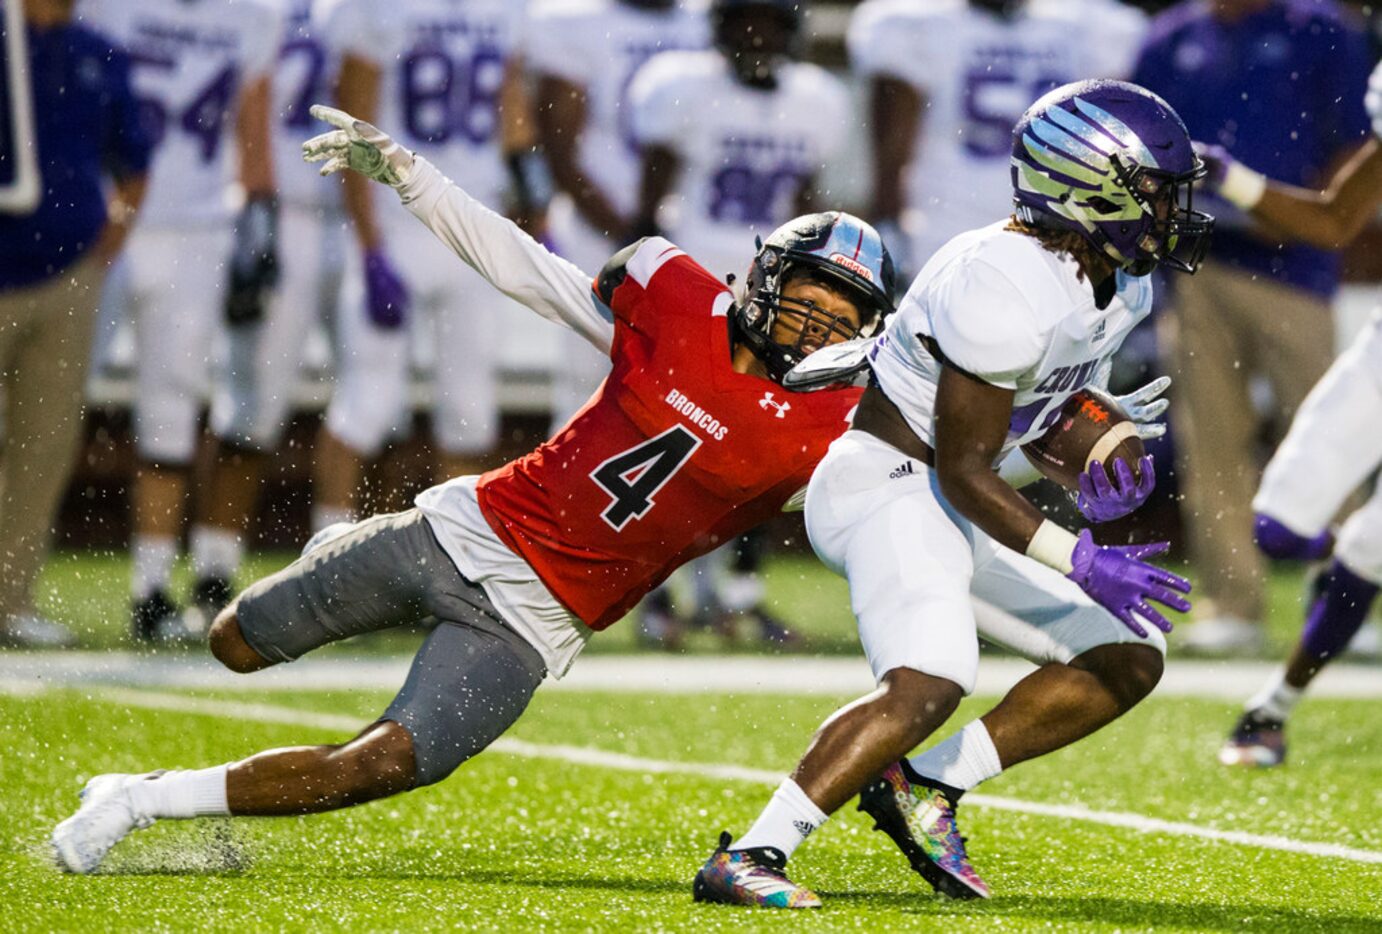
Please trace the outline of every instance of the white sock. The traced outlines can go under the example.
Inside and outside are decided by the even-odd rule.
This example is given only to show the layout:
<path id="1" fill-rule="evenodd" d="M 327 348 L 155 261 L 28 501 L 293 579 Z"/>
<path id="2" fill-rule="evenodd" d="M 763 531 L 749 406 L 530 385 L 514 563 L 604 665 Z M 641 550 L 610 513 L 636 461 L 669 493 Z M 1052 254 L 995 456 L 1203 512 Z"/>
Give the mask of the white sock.
<path id="1" fill-rule="evenodd" d="M 199 579 L 210 577 L 231 578 L 239 567 L 245 548 L 238 532 L 204 524 L 193 525 L 190 536 L 190 552 L 195 576 Z"/>
<path id="2" fill-rule="evenodd" d="M 228 764 L 204 769 L 171 771 L 152 779 L 134 780 L 130 786 L 130 795 L 136 810 L 142 815 L 154 818 L 183 819 L 204 816 L 229 816 L 226 787 Z"/>
<path id="3" fill-rule="evenodd" d="M 966 791 L 1003 772 L 997 751 L 982 720 L 975 720 L 939 744 L 910 759 L 909 763 L 918 774 L 958 789 Z"/>
<path id="4" fill-rule="evenodd" d="M 167 588 L 173 565 L 176 559 L 178 547 L 176 538 L 172 536 L 137 534 L 133 535 L 132 552 L 133 561 L 132 584 L 132 593 L 135 599 L 145 599 L 155 591 Z"/>
<path id="5" fill-rule="evenodd" d="M 770 847 L 779 851 L 786 857 L 790 857 L 794 851 L 811 833 L 828 819 L 828 815 L 821 811 L 791 778 L 783 781 L 751 828 L 731 846 L 731 850 Z"/>
<path id="6" fill-rule="evenodd" d="M 312 533 L 318 532 L 338 522 L 353 522 L 353 512 L 350 508 L 324 505 L 314 505 L 311 510 Z"/>
<path id="7" fill-rule="evenodd" d="M 1268 716 L 1282 721 L 1286 720 L 1302 696 L 1303 690 L 1291 686 L 1285 682 L 1285 668 L 1283 667 L 1268 681 L 1258 693 L 1248 700 L 1244 710 L 1259 710 Z"/>

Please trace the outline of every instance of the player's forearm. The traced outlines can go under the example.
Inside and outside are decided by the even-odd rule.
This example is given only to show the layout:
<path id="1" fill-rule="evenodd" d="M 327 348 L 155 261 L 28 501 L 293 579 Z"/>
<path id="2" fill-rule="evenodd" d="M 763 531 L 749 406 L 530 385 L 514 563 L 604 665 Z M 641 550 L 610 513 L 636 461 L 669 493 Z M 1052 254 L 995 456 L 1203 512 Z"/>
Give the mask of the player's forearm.
<path id="1" fill-rule="evenodd" d="M 343 59 L 337 84 L 336 95 L 339 107 L 365 121 L 372 121 L 376 116 L 382 72 L 376 64 L 357 55 L 347 54 Z M 360 245 L 365 251 L 376 250 L 382 246 L 382 237 L 377 223 L 371 181 L 349 172 L 344 179 L 343 207 L 350 218 Z"/>
<path id="2" fill-rule="evenodd" d="M 454 252 L 496 288 L 547 319 L 571 327 L 605 353 L 609 351 L 613 325 L 596 308 L 591 291 L 591 277 L 567 261 L 552 254 L 507 219 L 490 210 L 447 179 L 425 159 L 416 155 L 406 181 L 397 189 L 404 205 Z"/>
<path id="3" fill-rule="evenodd" d="M 579 154 L 579 141 L 587 123 L 587 105 L 584 89 L 557 76 L 543 75 L 538 82 L 537 125 L 540 139 L 547 156 L 555 187 L 571 198 L 579 214 L 595 229 L 609 236 L 621 236 L 628 226 L 629 219 L 621 216 L 607 196 L 581 170 Z"/>
<path id="4" fill-rule="evenodd" d="M 937 475 L 942 494 L 955 509 L 998 542 L 1020 553 L 1025 553 L 1043 520 L 1041 513 L 985 464 L 981 461 L 968 461 L 959 465 L 938 464 Z"/>
<path id="5" fill-rule="evenodd" d="M 643 155 L 638 214 L 634 224 L 646 228 L 653 226 L 659 207 L 673 188 L 680 169 L 680 162 L 675 152 L 669 148 L 661 145 L 654 145 L 646 148 Z M 647 234 L 648 229 L 633 231 L 639 235 Z"/>
<path id="6" fill-rule="evenodd" d="M 270 79 L 266 76 L 255 80 L 246 87 L 241 97 L 236 122 L 241 184 L 249 197 L 268 197 L 274 193 L 270 116 L 271 110 Z"/>
<path id="7" fill-rule="evenodd" d="M 900 215 L 904 202 L 902 183 L 903 170 L 911 158 L 913 145 L 919 125 L 923 99 L 917 91 L 898 79 L 881 77 L 874 80 L 870 101 L 873 150 L 873 172 L 874 178 L 873 215 L 876 220 L 896 220 Z"/>
<path id="8" fill-rule="evenodd" d="M 117 179 L 107 203 L 107 222 L 95 247 L 96 255 L 104 262 L 110 262 L 118 255 L 133 226 L 147 189 L 147 175 L 142 173 Z"/>
<path id="9" fill-rule="evenodd" d="M 1253 211 L 1254 215 L 1276 229 L 1321 248 L 1336 249 L 1346 245 L 1356 237 L 1375 215 L 1382 200 L 1382 143 L 1375 139 L 1363 146 L 1333 177 L 1328 187 L 1320 193 L 1270 182 Z"/>

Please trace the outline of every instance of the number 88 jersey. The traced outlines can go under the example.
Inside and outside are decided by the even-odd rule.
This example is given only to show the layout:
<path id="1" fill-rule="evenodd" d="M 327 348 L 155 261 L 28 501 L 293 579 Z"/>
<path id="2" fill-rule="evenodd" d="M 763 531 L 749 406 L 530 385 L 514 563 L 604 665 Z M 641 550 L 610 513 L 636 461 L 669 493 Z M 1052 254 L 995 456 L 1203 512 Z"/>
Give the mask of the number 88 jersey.
<path id="1" fill-rule="evenodd" d="M 139 103 L 141 121 L 156 146 L 147 192 L 139 214 L 140 226 L 198 226 L 228 221 L 233 208 L 230 188 L 237 166 L 236 125 L 239 97 L 246 87 L 270 72 L 278 50 L 281 20 L 278 10 L 262 0 L 83 0 L 78 13 L 83 23 L 105 35 L 127 52 L 132 64 L 132 86 Z"/>
<path id="2" fill-rule="evenodd" d="M 338 0 L 323 13 L 323 32 L 334 53 L 359 57 L 375 64 L 381 71 L 378 111 L 373 121 L 407 148 L 423 154 L 449 178 L 487 206 L 498 205 L 506 183 L 500 136 L 499 98 L 507 65 L 519 45 L 525 5 L 519 0 Z"/>
<path id="3" fill-rule="evenodd" d="M 776 514 L 804 486 L 833 439 L 843 432 L 861 391 L 844 388 L 792 395 L 770 380 L 737 372 L 732 368 L 727 313 L 733 298 L 723 283 L 666 240 L 652 237 L 620 251 L 595 282 L 595 299 L 614 321 L 611 374 L 590 401 L 551 439 L 530 454 L 482 477 L 478 485 L 478 504 L 494 533 L 530 566 L 553 596 L 592 629 L 606 629 L 681 564 L 733 539 Z"/>

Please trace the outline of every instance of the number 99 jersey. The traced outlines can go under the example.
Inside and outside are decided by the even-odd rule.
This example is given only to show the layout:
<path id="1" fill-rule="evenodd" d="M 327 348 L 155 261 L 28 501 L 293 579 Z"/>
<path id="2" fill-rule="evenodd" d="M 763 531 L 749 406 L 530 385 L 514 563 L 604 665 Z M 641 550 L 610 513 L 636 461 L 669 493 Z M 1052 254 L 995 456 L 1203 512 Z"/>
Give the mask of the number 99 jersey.
<path id="1" fill-rule="evenodd" d="M 484 204 L 498 205 L 507 183 L 501 148 L 499 98 L 507 64 L 519 45 L 525 12 L 522 0 L 336 0 L 322 14 L 324 36 L 334 53 L 359 57 L 375 64 L 381 71 L 378 112 L 372 122 L 384 128 L 405 147 L 422 153 L 444 174 Z"/>
<path id="2" fill-rule="evenodd" d="M 549 591 L 575 615 L 596 631 L 617 621 L 677 567 L 775 516 L 804 484 L 833 439 L 843 432 L 861 391 L 844 388 L 792 395 L 770 380 L 733 371 L 727 314 L 733 298 L 723 283 L 666 240 L 649 237 L 616 254 L 594 284 L 594 299 L 614 321 L 611 374 L 593 397 L 554 437 L 526 456 L 483 476 L 478 483 L 478 503 L 494 533 L 532 568 Z"/>
<path id="3" fill-rule="evenodd" d="M 281 19 L 277 9 L 262 0 L 84 0 L 78 9 L 81 20 L 125 49 L 132 63 L 132 86 L 139 101 L 141 120 L 156 146 L 147 193 L 139 214 L 140 226 L 176 227 L 213 225 L 229 220 L 234 206 L 230 187 L 237 169 L 236 124 L 239 96 L 248 85 L 271 71 L 279 46 Z"/>

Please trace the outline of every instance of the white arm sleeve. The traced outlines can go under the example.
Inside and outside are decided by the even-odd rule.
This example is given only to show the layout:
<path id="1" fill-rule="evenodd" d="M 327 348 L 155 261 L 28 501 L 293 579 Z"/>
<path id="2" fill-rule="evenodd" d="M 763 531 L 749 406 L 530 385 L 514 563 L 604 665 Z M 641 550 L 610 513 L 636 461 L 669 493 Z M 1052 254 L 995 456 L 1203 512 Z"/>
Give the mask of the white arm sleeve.
<path id="1" fill-rule="evenodd" d="M 592 289 L 592 278 L 570 262 L 551 253 L 508 220 L 490 210 L 453 183 L 421 156 L 416 156 L 407 181 L 397 189 L 405 206 L 454 252 L 496 288 L 550 321 L 567 325 L 607 355 L 610 351 L 614 329 L 612 312 L 597 300 Z"/>

